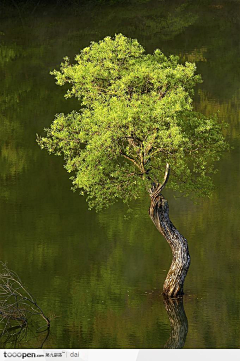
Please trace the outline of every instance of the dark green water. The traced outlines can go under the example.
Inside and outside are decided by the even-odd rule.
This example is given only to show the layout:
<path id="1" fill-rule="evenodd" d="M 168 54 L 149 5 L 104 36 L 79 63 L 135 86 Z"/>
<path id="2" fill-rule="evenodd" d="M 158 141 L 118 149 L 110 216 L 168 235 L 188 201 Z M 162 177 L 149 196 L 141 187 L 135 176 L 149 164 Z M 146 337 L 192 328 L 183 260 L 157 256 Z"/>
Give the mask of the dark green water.
<path id="1" fill-rule="evenodd" d="M 240 22 L 240 1 L 200 1 L 158 1 L 119 5 L 65 6 L 40 4 L 34 11 L 34 6 L 21 4 L 16 8 L 0 7 L 0 78 L 1 82 L 0 97 L 0 259 L 19 275 L 22 281 L 35 297 L 45 313 L 52 318 L 50 335 L 44 345 L 45 348 L 161 348 L 169 342 L 171 327 L 161 294 L 162 285 L 171 261 L 171 252 L 166 242 L 154 227 L 148 215 L 149 199 L 144 199 L 133 206 L 137 216 L 124 220 L 125 207 L 118 204 L 99 214 L 88 210 L 85 200 L 70 190 L 71 184 L 61 158 L 50 156 L 39 148 L 35 140 L 36 133 L 43 134 L 43 128 L 48 127 L 57 112 L 68 112 L 79 107 L 76 102 L 63 99 L 64 89 L 56 86 L 48 71 L 58 67 L 64 55 L 72 57 L 91 42 L 120 32 L 139 41 L 150 53 L 157 47 L 167 54 L 179 54 L 183 60 L 195 61 L 204 81 L 196 92 L 196 107 L 206 114 L 219 111 L 219 117 L 229 124 L 226 134 L 233 148 L 219 163 L 219 173 L 214 177 L 216 188 L 211 199 L 201 199 L 197 205 L 184 198 L 175 198 L 168 191 L 164 195 L 169 198 L 171 220 L 188 240 L 192 261 L 185 285 L 184 308 L 189 323 L 184 348 L 238 348 L 240 344 L 240 181 L 240 129 L 239 125 L 240 103 L 240 44 L 239 40 Z M 40 342 L 32 340 L 25 344 L 23 339 L 21 347 L 38 347 Z M 5 347 L 13 347 L 8 342 Z"/>

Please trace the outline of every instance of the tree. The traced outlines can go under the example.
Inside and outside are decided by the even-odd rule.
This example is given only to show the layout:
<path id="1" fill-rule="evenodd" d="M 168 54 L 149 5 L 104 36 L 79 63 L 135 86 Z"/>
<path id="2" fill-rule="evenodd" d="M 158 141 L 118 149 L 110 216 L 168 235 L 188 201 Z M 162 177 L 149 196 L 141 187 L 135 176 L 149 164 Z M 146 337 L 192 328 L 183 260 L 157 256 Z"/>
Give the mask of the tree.
<path id="1" fill-rule="evenodd" d="M 59 71 L 53 70 L 58 85 L 70 84 L 65 98 L 76 97 L 81 103 L 80 111 L 73 111 L 69 114 L 58 114 L 46 133 L 46 137 L 36 137 L 40 146 L 55 154 L 64 156 L 66 170 L 72 174 L 73 189 L 80 189 L 80 193 L 86 196 L 90 208 L 95 207 L 98 211 L 120 199 L 127 203 L 140 197 L 147 190 L 151 200 L 149 213 L 153 222 L 169 243 L 173 256 L 172 263 L 163 287 L 163 294 L 173 297 L 183 294 L 183 285 L 190 263 L 190 258 L 187 241 L 170 222 L 168 203 L 161 193 L 165 186 L 191 196 L 209 196 L 213 186 L 209 174 L 216 172 L 215 163 L 227 146 L 216 118 L 210 118 L 193 111 L 192 99 L 194 86 L 201 81 L 200 76 L 195 75 L 196 65 L 191 63 L 180 64 L 177 56 L 166 57 L 158 48 L 153 54 L 145 54 L 143 47 L 136 41 L 119 34 L 113 38 L 107 37 L 98 43 L 93 42 L 75 57 L 76 63 L 72 65 L 66 56 Z"/>

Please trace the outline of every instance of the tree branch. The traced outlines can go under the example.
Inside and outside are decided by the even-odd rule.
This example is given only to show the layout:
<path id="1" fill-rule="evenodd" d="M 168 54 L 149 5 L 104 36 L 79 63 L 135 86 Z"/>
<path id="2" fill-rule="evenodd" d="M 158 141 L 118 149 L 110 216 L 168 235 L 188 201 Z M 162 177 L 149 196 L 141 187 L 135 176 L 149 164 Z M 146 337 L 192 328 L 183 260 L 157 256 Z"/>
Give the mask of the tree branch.
<path id="1" fill-rule="evenodd" d="M 141 166 L 137 163 L 135 159 L 122 152 L 120 154 L 125 158 L 131 161 L 138 169 L 142 171 Z"/>
<path id="2" fill-rule="evenodd" d="M 170 171 L 170 167 L 169 163 L 167 163 L 163 181 L 162 184 L 156 184 L 158 185 L 153 184 L 153 187 L 149 190 L 150 196 L 152 199 L 156 199 L 157 195 L 158 197 L 159 195 L 167 183 L 168 179 L 169 179 Z"/>

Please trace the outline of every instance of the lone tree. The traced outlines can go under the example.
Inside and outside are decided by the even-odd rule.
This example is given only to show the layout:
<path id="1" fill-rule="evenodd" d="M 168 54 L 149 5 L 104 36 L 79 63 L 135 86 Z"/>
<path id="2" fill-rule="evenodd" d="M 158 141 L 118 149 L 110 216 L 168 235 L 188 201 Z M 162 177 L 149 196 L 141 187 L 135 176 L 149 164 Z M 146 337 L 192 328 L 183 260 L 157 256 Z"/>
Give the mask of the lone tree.
<path id="1" fill-rule="evenodd" d="M 227 147 L 221 132 L 221 127 L 214 118 L 207 117 L 194 111 L 192 104 L 193 89 L 196 83 L 201 82 L 201 77 L 195 74 L 195 64 L 187 62 L 183 65 L 179 63 L 179 58 L 175 56 L 166 57 L 158 48 L 152 55 L 144 53 L 144 48 L 136 41 L 119 34 L 113 38 L 107 37 L 98 43 L 93 42 L 75 57 L 76 63 L 71 65 L 66 56 L 59 70 L 52 72 L 60 86 L 68 82 L 71 86 L 64 97 L 76 97 L 81 102 L 80 110 L 66 114 L 57 114 L 50 128 L 46 130 L 46 137 L 37 137 L 40 148 L 45 148 L 51 153 L 64 156 L 66 170 L 72 174 L 73 189 L 80 189 L 80 193 L 86 196 L 90 208 L 94 207 L 98 210 L 111 204 L 121 198 L 124 202 L 139 198 L 147 189 L 151 202 L 149 213 L 154 224 L 166 239 L 171 248 L 173 257 L 171 266 L 163 286 L 163 293 L 168 296 L 175 297 L 183 294 L 183 285 L 190 263 L 190 258 L 187 241 L 178 231 L 169 219 L 169 209 L 167 201 L 161 193 L 166 185 L 171 189 L 195 196 L 210 195 L 212 184 L 209 174 L 215 172 L 214 164 Z"/>

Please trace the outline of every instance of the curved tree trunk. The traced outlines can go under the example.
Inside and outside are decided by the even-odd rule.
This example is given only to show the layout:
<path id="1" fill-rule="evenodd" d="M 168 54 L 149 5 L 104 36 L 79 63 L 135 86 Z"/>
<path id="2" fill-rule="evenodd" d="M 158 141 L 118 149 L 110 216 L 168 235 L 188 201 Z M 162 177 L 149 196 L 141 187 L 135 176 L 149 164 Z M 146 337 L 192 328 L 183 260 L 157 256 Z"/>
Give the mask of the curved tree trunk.
<path id="1" fill-rule="evenodd" d="M 164 181 L 161 185 L 153 185 L 153 188 L 149 191 L 151 200 L 151 206 L 150 204 L 149 214 L 156 227 L 165 238 L 171 247 L 172 253 L 172 263 L 163 286 L 163 292 L 166 296 L 175 297 L 182 295 L 184 282 L 186 276 L 190 265 L 190 258 L 187 241 L 174 226 L 169 218 L 169 208 L 168 203 L 161 193 L 162 190 L 166 184 L 169 176 L 169 165 L 167 164 Z"/>
<path id="2" fill-rule="evenodd" d="M 184 309 L 183 302 L 183 298 L 181 297 L 174 299 L 168 297 L 164 297 L 164 304 L 170 321 L 171 329 L 171 333 L 169 338 L 164 347 L 168 349 L 179 349 L 183 348 L 185 343 L 188 331 L 188 321 Z"/>

